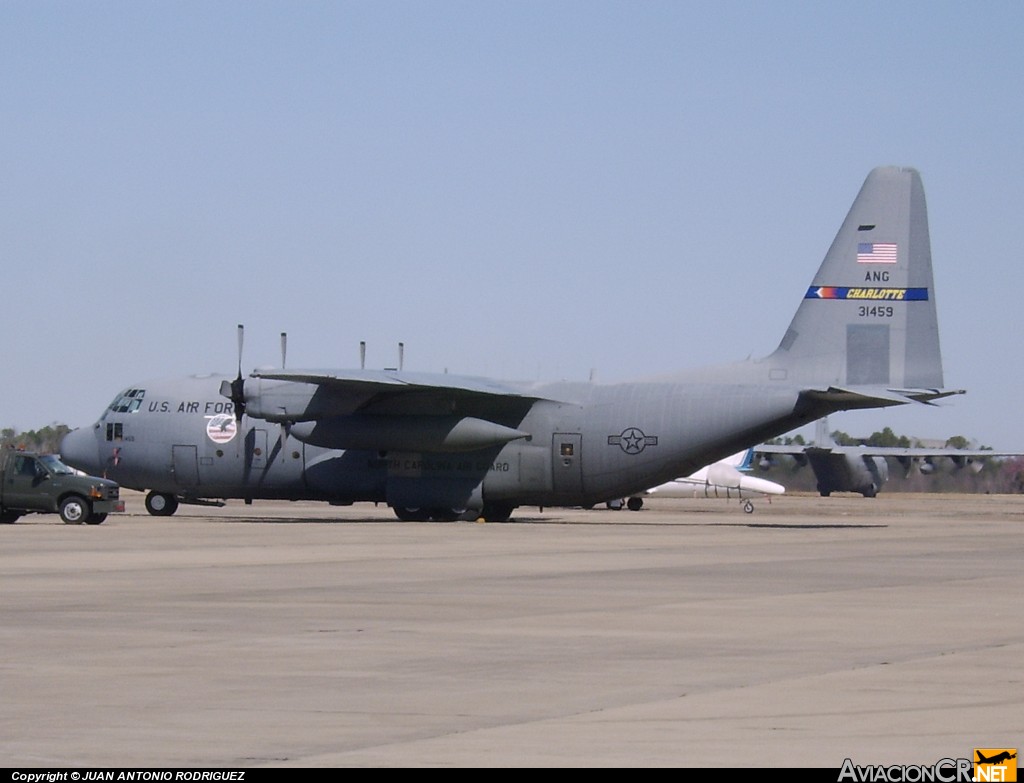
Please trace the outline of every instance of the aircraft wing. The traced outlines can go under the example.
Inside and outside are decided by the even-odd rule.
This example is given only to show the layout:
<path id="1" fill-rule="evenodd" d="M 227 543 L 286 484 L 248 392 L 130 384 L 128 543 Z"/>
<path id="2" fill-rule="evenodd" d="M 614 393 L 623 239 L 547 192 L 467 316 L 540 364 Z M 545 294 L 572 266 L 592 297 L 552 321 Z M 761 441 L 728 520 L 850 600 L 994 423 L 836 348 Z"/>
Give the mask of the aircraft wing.
<path id="1" fill-rule="evenodd" d="M 242 411 L 252 417 L 285 424 L 293 436 L 309 444 L 330 448 L 446 452 L 468 451 L 502 445 L 531 435 L 517 427 L 539 397 L 528 392 L 530 387 L 465 376 L 392 371 L 255 370 L 241 387 L 241 393 L 231 384 L 224 382 L 221 393 L 241 402 Z"/>
<path id="2" fill-rule="evenodd" d="M 784 495 L 785 486 L 765 479 L 738 473 L 734 468 L 731 472 L 721 471 L 712 472 L 707 478 L 701 479 L 686 477 L 676 479 L 646 490 L 643 494 L 677 498 L 689 498 L 701 493 L 707 496 L 733 497 L 741 498 L 759 495 Z"/>
<path id="3" fill-rule="evenodd" d="M 457 412 L 486 419 L 503 418 L 524 412 L 541 397 L 530 393 L 528 384 L 520 385 L 468 376 L 425 373 L 408 373 L 386 370 L 275 370 L 255 370 L 244 384 L 245 409 L 250 415 L 272 421 L 309 421 L 333 417 L 363 414 L 394 415 L 415 414 L 441 416 Z"/>
<path id="4" fill-rule="evenodd" d="M 322 370 L 275 370 L 253 370 L 251 377 L 269 380 L 277 380 L 318 385 L 345 393 L 372 394 L 400 394 L 406 392 L 441 391 L 457 395 L 508 397 L 519 397 L 535 400 L 540 398 L 525 393 L 521 387 L 484 378 L 443 374 L 417 373 L 366 370 L 352 371 Z"/>

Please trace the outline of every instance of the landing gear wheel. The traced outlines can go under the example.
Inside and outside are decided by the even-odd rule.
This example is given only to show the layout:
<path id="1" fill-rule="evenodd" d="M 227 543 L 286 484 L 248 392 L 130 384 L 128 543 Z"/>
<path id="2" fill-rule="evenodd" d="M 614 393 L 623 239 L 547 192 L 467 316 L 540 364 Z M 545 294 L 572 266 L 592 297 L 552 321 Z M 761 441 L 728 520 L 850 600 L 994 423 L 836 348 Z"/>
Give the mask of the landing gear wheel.
<path id="1" fill-rule="evenodd" d="M 638 497 L 630 497 L 627 501 L 627 508 L 632 511 L 639 511 L 643 506 L 644 502 L 642 498 Z"/>
<path id="2" fill-rule="evenodd" d="M 466 509 L 448 508 L 433 508 L 429 510 L 429 518 L 434 521 L 447 522 L 457 521 L 465 513 Z"/>
<path id="3" fill-rule="evenodd" d="M 91 513 L 85 521 L 88 525 L 97 525 L 103 523 L 107 517 L 107 513 Z"/>
<path id="4" fill-rule="evenodd" d="M 0 512 L 0 524 L 14 524 L 21 515 L 19 513 L 11 511 Z"/>
<path id="5" fill-rule="evenodd" d="M 83 498 L 76 496 L 71 496 L 62 501 L 59 512 L 61 517 L 65 524 L 80 524 L 86 520 L 91 514 L 91 510 L 88 503 Z"/>
<path id="6" fill-rule="evenodd" d="M 754 505 L 750 500 L 746 500 L 742 506 L 744 513 L 750 514 L 754 512 Z"/>
<path id="7" fill-rule="evenodd" d="M 618 511 L 624 507 L 624 503 L 622 499 L 615 499 L 617 500 L 607 501 L 606 506 L 609 510 Z"/>
<path id="8" fill-rule="evenodd" d="M 507 522 L 510 518 L 515 506 L 504 504 L 492 504 L 490 505 L 485 505 L 482 510 L 481 515 L 486 522 Z"/>
<path id="9" fill-rule="evenodd" d="M 421 508 L 397 507 L 393 507 L 393 511 L 401 521 L 427 521 L 431 518 L 429 510 Z"/>
<path id="10" fill-rule="evenodd" d="M 173 495 L 152 491 L 147 494 L 145 501 L 145 506 L 148 513 L 154 516 L 169 516 L 174 514 L 178 507 L 178 501 Z"/>

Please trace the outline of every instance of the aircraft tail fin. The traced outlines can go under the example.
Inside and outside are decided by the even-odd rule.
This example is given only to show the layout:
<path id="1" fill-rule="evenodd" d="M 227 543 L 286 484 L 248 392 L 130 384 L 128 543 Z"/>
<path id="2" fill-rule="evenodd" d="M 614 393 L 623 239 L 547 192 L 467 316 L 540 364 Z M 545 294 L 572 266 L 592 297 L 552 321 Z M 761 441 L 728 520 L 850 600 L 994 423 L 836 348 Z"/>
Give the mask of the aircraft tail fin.
<path id="1" fill-rule="evenodd" d="M 738 453 L 727 459 L 726 463 L 734 467 L 741 472 L 749 472 L 752 468 L 753 452 L 753 448 L 749 448 L 744 451 Z"/>
<path id="2" fill-rule="evenodd" d="M 920 175 L 912 168 L 884 167 L 871 170 L 814 278 L 777 350 L 768 358 L 770 378 L 818 388 L 869 387 L 906 390 L 938 390 L 943 381 L 926 203 Z"/>

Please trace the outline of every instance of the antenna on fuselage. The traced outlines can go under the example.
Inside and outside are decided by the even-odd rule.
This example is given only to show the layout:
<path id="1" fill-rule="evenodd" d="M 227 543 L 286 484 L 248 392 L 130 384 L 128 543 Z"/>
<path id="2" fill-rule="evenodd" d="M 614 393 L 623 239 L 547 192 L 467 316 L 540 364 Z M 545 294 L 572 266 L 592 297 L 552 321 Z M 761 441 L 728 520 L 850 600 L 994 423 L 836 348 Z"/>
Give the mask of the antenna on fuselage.
<path id="1" fill-rule="evenodd" d="M 281 332 L 280 336 L 281 342 L 281 364 L 282 370 L 286 368 L 287 335 L 287 332 Z"/>
<path id="2" fill-rule="evenodd" d="M 404 363 L 404 343 L 399 341 L 398 346 L 399 357 L 398 366 L 399 371 L 402 371 Z"/>
<path id="3" fill-rule="evenodd" d="M 361 369 L 365 369 L 366 341 L 360 341 L 360 365 Z"/>

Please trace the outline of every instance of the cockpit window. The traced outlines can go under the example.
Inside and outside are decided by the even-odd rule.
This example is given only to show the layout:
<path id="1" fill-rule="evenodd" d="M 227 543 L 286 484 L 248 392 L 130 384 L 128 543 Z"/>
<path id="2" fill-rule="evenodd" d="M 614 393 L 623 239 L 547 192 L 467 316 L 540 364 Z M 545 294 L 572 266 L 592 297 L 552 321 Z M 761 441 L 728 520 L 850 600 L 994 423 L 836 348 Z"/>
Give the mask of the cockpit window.
<path id="1" fill-rule="evenodd" d="M 137 411 L 141 406 L 145 394 L 145 390 L 141 389 L 129 389 L 118 396 L 110 406 L 109 410 L 116 413 L 132 413 Z"/>

